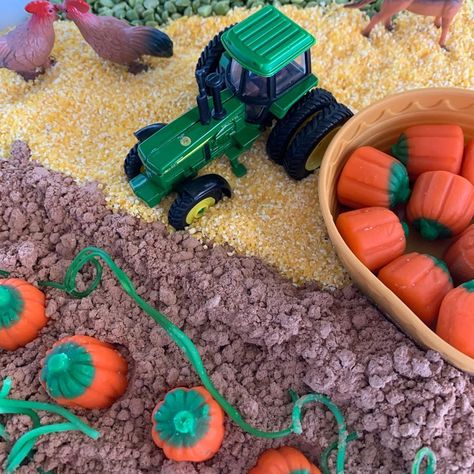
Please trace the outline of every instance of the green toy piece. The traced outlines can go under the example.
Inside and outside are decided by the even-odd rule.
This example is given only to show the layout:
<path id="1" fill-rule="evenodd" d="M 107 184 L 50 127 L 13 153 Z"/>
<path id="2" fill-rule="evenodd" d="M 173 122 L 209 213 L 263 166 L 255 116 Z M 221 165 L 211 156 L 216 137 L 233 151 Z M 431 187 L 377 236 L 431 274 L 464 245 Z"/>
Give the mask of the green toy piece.
<path id="1" fill-rule="evenodd" d="M 29 417 L 33 426 L 31 430 L 20 437 L 13 446 L 7 458 L 7 464 L 5 472 L 10 473 L 17 469 L 21 464 L 31 453 L 39 437 L 48 434 L 70 431 L 80 431 L 91 438 L 95 440 L 100 436 L 100 433 L 90 427 L 66 409 L 55 404 L 32 401 L 17 400 L 8 398 L 12 383 L 12 379 L 8 377 L 3 381 L 3 385 L 0 391 L 0 414 L 25 415 Z M 45 424 L 41 424 L 40 419 L 36 411 L 44 411 L 58 415 L 66 419 L 68 422 Z M 0 436 L 9 441 L 9 436 L 4 425 L 0 424 Z"/>
<path id="2" fill-rule="evenodd" d="M 131 149 L 124 162 L 125 173 L 135 194 L 149 206 L 153 207 L 174 190 L 178 195 L 171 207 L 168 216 L 170 224 L 177 229 L 183 229 L 225 196 L 231 197 L 231 187 L 223 177 L 213 174 L 196 177 L 199 171 L 212 161 L 224 155 L 228 157 L 234 176 L 244 176 L 247 168 L 238 160 L 276 119 L 276 124 L 268 138 L 267 151 L 271 159 L 282 165 L 291 177 L 299 180 L 310 174 L 320 165 L 324 152 L 333 136 L 353 114 L 349 109 L 336 101 L 329 92 L 316 88 L 319 79 L 311 72 L 310 48 L 316 43 L 314 37 L 278 10 L 269 5 L 215 36 L 201 54 L 196 67 L 196 79 L 198 86 L 197 107 L 190 110 L 169 124 L 155 123 L 135 132 L 138 143 Z"/>

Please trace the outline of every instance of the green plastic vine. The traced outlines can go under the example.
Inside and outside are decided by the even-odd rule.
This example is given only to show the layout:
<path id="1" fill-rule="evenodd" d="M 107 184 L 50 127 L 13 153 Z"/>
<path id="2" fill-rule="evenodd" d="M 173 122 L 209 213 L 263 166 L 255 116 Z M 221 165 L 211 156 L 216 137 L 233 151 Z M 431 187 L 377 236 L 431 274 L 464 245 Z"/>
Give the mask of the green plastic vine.
<path id="1" fill-rule="evenodd" d="M 346 424 L 343 416 L 335 404 L 325 395 L 315 393 L 306 395 L 296 400 L 294 392 L 292 397 L 293 405 L 291 426 L 278 431 L 263 431 L 253 427 L 244 421 L 241 415 L 220 393 L 214 386 L 207 373 L 199 353 L 197 349 L 189 337 L 162 314 L 150 305 L 138 295 L 130 279 L 104 250 L 94 247 L 87 247 L 78 254 L 67 270 L 63 283 L 51 282 L 39 282 L 40 285 L 59 289 L 76 298 L 81 298 L 89 295 L 98 287 L 102 276 L 102 266 L 98 260 L 99 257 L 106 263 L 117 278 L 124 290 L 138 305 L 142 309 L 158 323 L 178 345 L 193 366 L 205 387 L 228 415 L 242 430 L 257 437 L 268 438 L 281 438 L 293 433 L 301 434 L 303 430 L 301 425 L 302 411 L 307 403 L 318 402 L 326 406 L 335 417 L 338 428 L 338 433 L 336 463 L 336 474 L 344 473 L 345 460 L 348 435 Z M 82 291 L 76 290 L 76 277 L 84 266 L 90 262 L 96 270 L 95 277 L 86 289 Z M 356 435 L 351 433 L 351 439 L 355 439 Z M 323 474 L 329 474 L 329 470 L 325 469 Z"/>
<path id="2" fill-rule="evenodd" d="M 416 453 L 411 472 L 413 474 L 419 474 L 421 465 L 424 459 L 426 459 L 426 467 L 425 474 L 434 474 L 436 470 L 436 457 L 434 453 L 427 447 L 423 447 Z"/>
<path id="3" fill-rule="evenodd" d="M 0 414 L 25 415 L 30 418 L 32 425 L 32 429 L 23 435 L 16 441 L 9 454 L 7 460 L 6 472 L 11 473 L 18 467 L 31 452 L 40 436 L 59 432 L 70 431 L 80 431 L 93 439 L 99 438 L 99 433 L 90 427 L 66 409 L 54 404 L 40 402 L 19 400 L 8 398 L 12 385 L 12 379 L 7 377 L 3 382 L 0 392 Z M 36 411 L 44 411 L 56 414 L 66 419 L 68 423 L 58 423 L 42 425 L 39 417 Z M 4 425 L 0 424 L 0 434 L 5 440 L 9 441 L 9 437 Z"/>

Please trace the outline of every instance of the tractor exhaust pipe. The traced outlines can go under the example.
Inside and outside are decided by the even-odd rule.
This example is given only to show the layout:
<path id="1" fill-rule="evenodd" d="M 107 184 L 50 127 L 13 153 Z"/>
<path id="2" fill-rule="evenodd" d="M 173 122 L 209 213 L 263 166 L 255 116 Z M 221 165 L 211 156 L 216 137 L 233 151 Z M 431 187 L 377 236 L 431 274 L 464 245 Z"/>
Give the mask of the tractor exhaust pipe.
<path id="1" fill-rule="evenodd" d="M 212 73 L 207 76 L 206 81 L 206 85 L 211 89 L 212 93 L 214 107 L 212 113 L 212 118 L 219 120 L 223 119 L 227 113 L 225 109 L 223 108 L 221 95 L 220 93 L 223 88 L 224 82 L 221 75 L 218 73 Z"/>
<path id="2" fill-rule="evenodd" d="M 205 84 L 205 72 L 202 68 L 195 71 L 195 75 L 199 93 L 196 99 L 199 112 L 199 115 L 201 124 L 205 125 L 209 124 L 211 120 L 211 116 Z"/>

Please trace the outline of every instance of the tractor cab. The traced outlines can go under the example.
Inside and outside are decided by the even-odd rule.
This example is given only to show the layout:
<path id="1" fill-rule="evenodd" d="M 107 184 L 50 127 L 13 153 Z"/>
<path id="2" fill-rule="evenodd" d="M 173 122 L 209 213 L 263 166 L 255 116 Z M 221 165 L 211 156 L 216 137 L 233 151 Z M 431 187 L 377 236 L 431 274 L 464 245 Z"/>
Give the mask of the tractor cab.
<path id="1" fill-rule="evenodd" d="M 226 87 L 246 105 L 246 115 L 249 122 L 264 123 L 270 113 L 279 118 L 301 97 L 301 89 L 308 90 L 317 85 L 317 78 L 311 74 L 310 48 L 316 43 L 314 37 L 276 9 L 267 7 L 226 31 L 222 35 L 221 40 L 225 51 L 220 60 L 219 71 L 224 75 Z"/>

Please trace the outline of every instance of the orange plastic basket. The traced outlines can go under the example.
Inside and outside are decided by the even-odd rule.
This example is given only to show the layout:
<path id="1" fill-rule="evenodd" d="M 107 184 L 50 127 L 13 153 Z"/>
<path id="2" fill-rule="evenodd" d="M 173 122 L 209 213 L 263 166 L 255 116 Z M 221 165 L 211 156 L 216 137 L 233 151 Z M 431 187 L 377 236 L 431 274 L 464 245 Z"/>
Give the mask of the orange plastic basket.
<path id="1" fill-rule="evenodd" d="M 474 375 L 474 360 L 456 349 L 439 337 L 418 318 L 406 305 L 357 259 L 343 240 L 336 227 L 335 220 L 340 210 L 336 196 L 336 183 L 346 160 L 355 149 L 364 145 L 369 145 L 389 153 L 390 147 L 407 127 L 419 124 L 457 123 L 463 128 L 466 140 L 474 139 L 474 90 L 451 88 L 431 88 L 414 90 L 390 96 L 370 106 L 357 114 L 343 126 L 332 141 L 325 154 L 320 171 L 319 184 L 319 196 L 321 209 L 329 235 L 340 259 L 355 283 L 391 320 L 409 336 L 421 345 L 439 352 L 445 360 L 462 370 Z M 407 252 L 418 251 L 441 257 L 449 242 L 444 241 L 429 242 L 421 239 L 416 232 L 411 232 L 408 242 Z"/>

